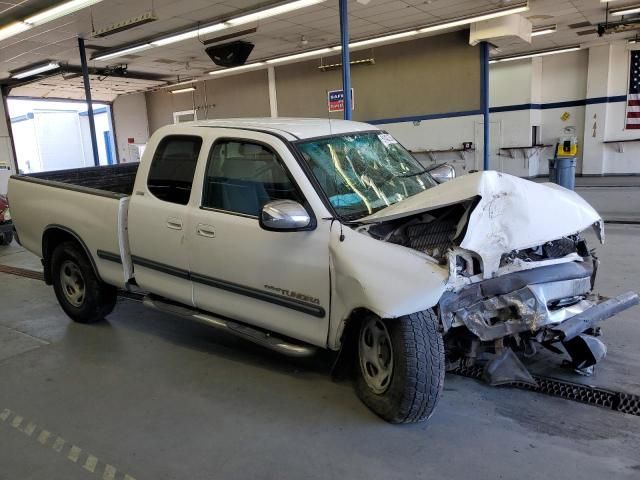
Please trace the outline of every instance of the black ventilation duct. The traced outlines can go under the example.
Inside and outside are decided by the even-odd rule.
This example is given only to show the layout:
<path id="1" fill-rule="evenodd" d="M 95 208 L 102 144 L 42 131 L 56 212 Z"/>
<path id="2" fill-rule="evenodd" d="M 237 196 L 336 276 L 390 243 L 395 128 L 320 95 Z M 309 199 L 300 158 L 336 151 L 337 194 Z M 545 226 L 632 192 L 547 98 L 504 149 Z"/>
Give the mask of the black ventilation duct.
<path id="1" fill-rule="evenodd" d="M 254 47 L 253 43 L 242 41 L 236 41 L 228 43 L 216 45 L 208 48 L 205 51 L 216 65 L 224 67 L 235 67 L 244 65 L 248 58 Z"/>

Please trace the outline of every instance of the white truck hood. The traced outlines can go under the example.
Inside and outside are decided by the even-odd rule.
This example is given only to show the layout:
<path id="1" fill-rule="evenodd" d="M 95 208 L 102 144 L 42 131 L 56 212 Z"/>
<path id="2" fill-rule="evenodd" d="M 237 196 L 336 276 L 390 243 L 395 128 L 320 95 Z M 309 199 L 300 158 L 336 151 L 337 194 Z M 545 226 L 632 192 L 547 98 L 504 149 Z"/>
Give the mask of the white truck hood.
<path id="1" fill-rule="evenodd" d="M 359 220 L 363 223 L 377 223 L 417 214 L 480 197 L 480 201 L 470 216 L 466 233 L 459 247 L 476 252 L 484 261 L 486 274 L 497 270 L 502 254 L 518 249 L 531 248 L 562 237 L 578 233 L 593 225 L 599 225 L 599 235 L 603 241 L 603 223 L 601 217 L 584 199 L 574 192 L 554 184 L 541 184 L 494 171 L 487 171 L 470 174 L 432 188 Z"/>

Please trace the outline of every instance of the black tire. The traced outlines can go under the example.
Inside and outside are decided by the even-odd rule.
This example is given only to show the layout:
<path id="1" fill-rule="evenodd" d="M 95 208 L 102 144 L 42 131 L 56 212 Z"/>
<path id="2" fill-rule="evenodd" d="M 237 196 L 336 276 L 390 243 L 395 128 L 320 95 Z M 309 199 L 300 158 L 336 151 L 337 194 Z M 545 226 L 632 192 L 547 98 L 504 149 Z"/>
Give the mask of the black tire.
<path id="1" fill-rule="evenodd" d="M 363 320 L 357 339 L 358 344 L 357 367 L 358 374 L 356 388 L 359 397 L 373 412 L 390 423 L 414 423 L 426 420 L 433 414 L 443 389 L 445 370 L 445 354 L 442 336 L 438 329 L 438 318 L 431 310 L 388 320 L 381 320 L 373 315 Z M 366 342 L 365 328 L 371 322 L 382 322 L 391 341 L 392 351 L 389 355 L 392 368 L 388 383 L 382 386 L 377 391 L 371 386 L 370 365 L 364 358 L 362 342 Z"/>
<path id="2" fill-rule="evenodd" d="M 113 311 L 117 298 L 117 291 L 115 287 L 105 284 L 98 279 L 91 264 L 84 251 L 76 242 L 68 241 L 62 243 L 55 248 L 51 257 L 51 273 L 55 293 L 59 303 L 67 315 L 74 321 L 80 323 L 94 323 L 102 320 Z M 71 267 L 79 280 L 78 284 L 82 286 L 83 294 L 77 297 L 75 304 L 64 290 L 67 286 L 63 277 L 63 268 L 68 272 Z"/>
<path id="3" fill-rule="evenodd" d="M 0 244 L 1 246 L 5 246 L 10 245 L 13 241 L 14 236 L 12 232 L 5 232 L 7 233 L 0 234 Z"/>

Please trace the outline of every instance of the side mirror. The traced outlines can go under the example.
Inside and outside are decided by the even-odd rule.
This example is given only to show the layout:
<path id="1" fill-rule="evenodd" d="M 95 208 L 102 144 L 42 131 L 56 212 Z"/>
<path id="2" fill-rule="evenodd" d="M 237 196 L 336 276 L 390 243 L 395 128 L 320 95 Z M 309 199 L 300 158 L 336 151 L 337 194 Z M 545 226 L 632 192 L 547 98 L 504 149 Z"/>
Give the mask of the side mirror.
<path id="1" fill-rule="evenodd" d="M 306 229 L 311 225 L 312 221 L 310 216 L 306 209 L 299 203 L 291 200 L 277 200 L 265 204 L 262 210 L 259 221 L 262 228 L 271 231 L 294 231 Z"/>
<path id="2" fill-rule="evenodd" d="M 434 179 L 437 182 L 441 184 L 453 179 L 456 177 L 456 173 L 454 167 L 448 164 L 444 163 L 431 168 L 427 170 Z"/>

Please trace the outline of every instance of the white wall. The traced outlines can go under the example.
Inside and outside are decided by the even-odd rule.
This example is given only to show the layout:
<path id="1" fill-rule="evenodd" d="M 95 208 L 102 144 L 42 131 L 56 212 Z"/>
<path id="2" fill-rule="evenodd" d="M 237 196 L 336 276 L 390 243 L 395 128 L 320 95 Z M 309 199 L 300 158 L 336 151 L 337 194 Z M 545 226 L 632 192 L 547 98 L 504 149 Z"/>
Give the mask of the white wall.
<path id="1" fill-rule="evenodd" d="M 8 122 L 3 99 L 0 97 L 0 194 L 7 194 L 7 185 L 9 176 L 15 173 L 15 161 L 13 155 L 13 151 L 10 134 L 10 130 Z"/>
<path id="2" fill-rule="evenodd" d="M 149 126 L 147 114 L 147 107 L 146 98 L 144 93 L 127 95 L 118 97 L 114 102 L 112 106 L 118 156 L 119 162 L 124 163 L 132 160 L 130 147 L 128 143 L 128 138 L 133 138 L 135 144 L 145 144 L 149 138 Z"/>

